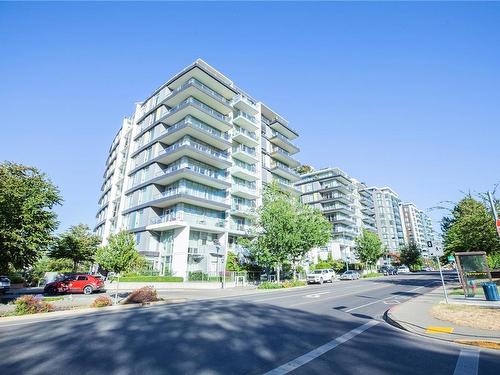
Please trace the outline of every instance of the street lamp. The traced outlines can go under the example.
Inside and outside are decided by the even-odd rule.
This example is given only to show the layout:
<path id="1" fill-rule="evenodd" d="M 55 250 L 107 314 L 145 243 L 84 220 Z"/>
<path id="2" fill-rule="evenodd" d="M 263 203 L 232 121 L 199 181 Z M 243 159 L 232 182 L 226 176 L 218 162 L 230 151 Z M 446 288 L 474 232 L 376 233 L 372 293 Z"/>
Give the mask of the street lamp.
<path id="1" fill-rule="evenodd" d="M 214 240 L 214 244 L 217 252 L 215 253 L 213 252 L 209 254 L 217 259 L 217 269 L 216 273 L 220 275 L 219 264 L 219 260 L 221 261 L 222 267 L 222 272 L 223 274 L 221 278 L 221 289 L 225 289 L 225 269 L 224 260 L 224 256 L 223 252 L 222 255 L 220 252 L 221 248 L 220 244 L 218 240 Z"/>

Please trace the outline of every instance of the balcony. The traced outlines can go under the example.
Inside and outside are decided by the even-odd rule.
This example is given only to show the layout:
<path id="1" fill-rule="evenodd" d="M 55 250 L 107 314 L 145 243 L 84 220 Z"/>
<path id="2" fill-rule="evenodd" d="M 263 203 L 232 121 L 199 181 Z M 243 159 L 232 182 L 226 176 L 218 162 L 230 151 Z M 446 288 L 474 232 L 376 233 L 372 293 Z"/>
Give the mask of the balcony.
<path id="1" fill-rule="evenodd" d="M 256 134 L 256 133 L 240 127 L 236 125 L 233 131 L 233 140 L 237 141 L 239 143 L 244 144 L 248 146 L 253 147 L 257 146 L 259 144 L 259 140 Z"/>
<path id="2" fill-rule="evenodd" d="M 344 204 L 349 205 L 354 203 L 354 200 L 345 195 L 341 194 L 335 194 L 331 195 L 327 195 L 322 197 L 322 201 L 325 202 L 340 202 Z"/>
<path id="3" fill-rule="evenodd" d="M 356 230 L 352 230 L 347 228 L 334 228 L 333 232 L 334 236 L 339 236 L 353 238 L 357 237 L 359 234 Z"/>
<path id="4" fill-rule="evenodd" d="M 229 156 L 226 152 L 218 151 L 197 142 L 189 138 L 184 138 L 183 140 L 157 152 L 154 161 L 165 164 L 170 164 L 183 156 L 187 156 L 221 169 L 226 169 L 230 167 L 231 163 L 229 160 Z"/>
<path id="5" fill-rule="evenodd" d="M 257 119 L 253 116 L 245 112 L 238 110 L 237 110 L 235 114 L 233 119 L 233 123 L 251 131 L 254 131 L 258 129 L 258 124 Z"/>
<path id="6" fill-rule="evenodd" d="M 170 111 L 158 121 L 169 125 L 173 125 L 181 121 L 186 116 L 190 115 L 213 127 L 222 132 L 227 132 L 232 127 L 227 116 L 226 116 L 207 105 L 192 97 L 188 97 L 188 98 L 169 110 Z"/>
<path id="7" fill-rule="evenodd" d="M 332 191 L 337 191 L 344 194 L 350 194 L 353 192 L 352 191 L 348 186 L 341 183 L 330 183 L 329 185 L 325 184 L 320 190 L 321 192 Z"/>
<path id="8" fill-rule="evenodd" d="M 273 130 L 272 135 L 269 139 L 269 141 L 283 149 L 291 154 L 295 154 L 295 153 L 299 152 L 300 149 L 289 141 L 286 137 L 279 133 Z"/>
<path id="9" fill-rule="evenodd" d="M 241 94 L 239 94 L 233 98 L 232 103 L 233 107 L 234 107 L 244 112 L 254 115 L 258 113 L 257 104 L 256 102 L 255 102 L 251 99 Z"/>
<path id="10" fill-rule="evenodd" d="M 351 215 L 355 213 L 353 209 L 351 207 L 343 205 L 332 205 L 328 206 L 323 206 L 322 209 L 323 213 L 338 212 L 346 214 Z"/>
<path id="11" fill-rule="evenodd" d="M 178 212 L 174 214 L 164 215 L 151 220 L 150 224 L 145 228 L 148 230 L 157 230 L 157 231 L 173 229 L 183 227 L 189 225 L 194 228 L 202 229 L 211 232 L 223 233 L 225 230 L 226 221 L 224 219 L 220 219 L 209 217 L 200 216 L 182 212 Z"/>
<path id="12" fill-rule="evenodd" d="M 258 161 L 257 157 L 256 150 L 253 148 L 248 147 L 242 144 L 241 144 L 237 146 L 233 146 L 232 151 L 232 157 L 244 161 L 244 162 L 252 164 L 257 162 Z"/>
<path id="13" fill-rule="evenodd" d="M 194 78 L 191 78 L 173 91 L 162 103 L 170 107 L 174 107 L 190 97 L 193 97 L 206 104 L 217 111 L 225 115 L 229 114 L 232 110 L 230 101 L 206 85 Z"/>
<path id="14" fill-rule="evenodd" d="M 300 195 L 300 190 L 291 183 L 286 181 L 281 177 L 272 175 L 274 176 L 272 180 L 277 182 L 279 185 L 281 189 L 294 195 Z"/>
<path id="15" fill-rule="evenodd" d="M 274 147 L 270 154 L 271 157 L 291 167 L 292 168 L 294 168 L 300 165 L 300 164 L 297 160 L 293 158 L 289 152 L 278 147 Z"/>
<path id="16" fill-rule="evenodd" d="M 270 167 L 271 172 L 277 175 L 287 179 L 293 182 L 300 180 L 300 175 L 292 169 L 285 164 L 282 163 L 278 161 L 273 161 L 275 162 L 271 162 L 271 169 Z"/>
<path id="17" fill-rule="evenodd" d="M 233 183 L 231 189 L 231 194 L 235 195 L 249 199 L 254 199 L 258 197 L 258 192 L 256 188 L 249 185 L 237 184 Z"/>
<path id="18" fill-rule="evenodd" d="M 169 144 L 173 144 L 184 136 L 187 135 L 191 135 L 196 138 L 219 149 L 226 150 L 230 148 L 231 144 L 229 135 L 218 130 L 202 122 L 191 116 L 187 116 L 187 117 L 160 133 L 155 139 Z"/>
<path id="19" fill-rule="evenodd" d="M 164 170 L 157 172 L 152 180 L 145 182 L 148 184 L 152 183 L 160 185 L 169 185 L 181 179 L 187 179 L 205 185 L 219 189 L 226 189 L 230 187 L 230 183 L 226 175 L 222 173 L 218 173 L 211 170 L 190 164 L 186 164 L 180 166 L 170 167 Z M 132 191 L 137 189 L 136 186 Z"/>
<path id="20" fill-rule="evenodd" d="M 248 167 L 236 164 L 232 164 L 234 165 L 231 168 L 231 175 L 232 175 L 239 178 L 250 181 L 255 181 L 257 178 L 256 169 L 254 165 L 251 166 L 254 168 L 248 168 Z"/>
<path id="21" fill-rule="evenodd" d="M 287 121 L 282 118 L 278 116 L 279 117 L 276 117 L 271 121 L 269 125 L 272 129 L 277 131 L 281 133 L 291 140 L 295 139 L 298 137 L 298 133 L 290 127 L 288 125 L 288 121 Z"/>
<path id="22" fill-rule="evenodd" d="M 195 63 L 175 76 L 167 85 L 170 89 L 174 90 L 181 86 L 185 82 L 190 79 L 193 78 L 216 91 L 227 99 L 232 99 L 237 93 L 230 85 L 232 84 L 228 80 L 218 76 L 209 70 L 209 68 L 205 67 L 200 63 Z"/>
<path id="23" fill-rule="evenodd" d="M 231 207 L 231 215 L 234 215 L 243 217 L 247 217 L 249 218 L 255 216 L 255 207 L 239 204 L 233 204 Z"/>
<path id="24" fill-rule="evenodd" d="M 222 196 L 216 195 L 210 193 L 192 189 L 182 186 L 177 188 L 171 189 L 161 193 L 156 194 L 153 198 L 153 201 L 149 202 L 148 206 L 161 207 L 168 207 L 181 202 L 220 211 L 225 211 L 231 207 L 227 202 L 227 198 Z"/>
<path id="25" fill-rule="evenodd" d="M 238 234 L 243 235 L 251 233 L 252 229 L 253 228 L 249 225 L 232 223 L 231 222 L 229 230 L 230 232 Z"/>
<path id="26" fill-rule="evenodd" d="M 356 227 L 357 225 L 356 221 L 351 218 L 347 216 L 337 216 L 331 219 L 332 224 L 333 223 L 336 224 L 341 224 L 345 225 L 349 227 Z"/>

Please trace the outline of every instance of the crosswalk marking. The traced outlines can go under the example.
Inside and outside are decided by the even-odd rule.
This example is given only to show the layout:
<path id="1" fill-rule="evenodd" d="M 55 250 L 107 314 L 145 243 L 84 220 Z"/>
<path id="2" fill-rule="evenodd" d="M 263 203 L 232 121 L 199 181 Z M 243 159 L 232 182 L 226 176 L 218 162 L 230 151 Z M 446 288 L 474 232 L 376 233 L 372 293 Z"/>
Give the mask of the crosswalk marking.
<path id="1" fill-rule="evenodd" d="M 477 375 L 478 371 L 479 356 L 480 352 L 479 350 L 469 349 L 461 349 L 456 366 L 453 375 Z"/>

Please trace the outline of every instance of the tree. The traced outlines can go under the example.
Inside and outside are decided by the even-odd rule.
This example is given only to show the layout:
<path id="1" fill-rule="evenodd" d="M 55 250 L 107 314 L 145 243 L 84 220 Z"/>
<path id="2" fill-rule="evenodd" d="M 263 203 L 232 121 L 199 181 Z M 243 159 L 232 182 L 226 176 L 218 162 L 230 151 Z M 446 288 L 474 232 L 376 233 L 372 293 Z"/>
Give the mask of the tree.
<path id="1" fill-rule="evenodd" d="M 298 166 L 295 170 L 297 173 L 302 174 L 310 173 L 310 172 L 314 171 L 314 168 L 312 166 L 308 165 L 300 165 L 302 166 Z"/>
<path id="2" fill-rule="evenodd" d="M 416 243 L 412 242 L 405 245 L 401 248 L 400 253 L 400 260 L 401 264 L 405 264 L 410 268 L 421 265 L 422 261 L 421 251 Z"/>
<path id="3" fill-rule="evenodd" d="M 80 263 L 85 262 L 92 262 L 94 258 L 97 249 L 101 241 L 100 237 L 92 233 L 87 225 L 83 224 L 78 224 L 80 225 L 73 226 L 66 232 L 59 236 L 54 246 L 49 253 L 49 257 L 56 259 L 70 259 L 73 263 L 73 272 L 76 272 Z"/>
<path id="4" fill-rule="evenodd" d="M 367 230 L 363 228 L 362 234 L 355 239 L 355 251 L 357 255 L 362 262 L 368 266 L 372 266 L 375 265 L 379 258 L 383 256 L 384 252 L 383 251 L 382 243 L 380 239 L 377 234 Z"/>
<path id="5" fill-rule="evenodd" d="M 311 248 L 325 245 L 331 237 L 332 231 L 331 225 L 324 217 L 320 211 L 302 203 L 294 196 L 281 190 L 275 182 L 266 187 L 263 198 L 263 205 L 257 210 L 256 229 L 256 237 L 250 247 L 253 258 L 261 265 L 268 267 L 276 267 L 279 281 L 279 271 L 284 262 L 291 262 L 295 277 L 296 264 Z"/>
<path id="6" fill-rule="evenodd" d="M 54 186 L 47 176 L 36 168 L 13 163 L 5 162 L 0 165 L 0 273 L 7 272 L 9 268 L 24 269 L 33 265 L 49 247 L 53 240 L 53 232 L 58 226 L 56 214 L 52 210 L 55 205 L 61 204 L 62 200 L 58 188 Z"/>
<path id="7" fill-rule="evenodd" d="M 108 240 L 108 245 L 98 248 L 95 257 L 95 261 L 104 269 L 109 272 L 114 272 L 117 276 L 117 283 L 115 297 L 115 302 L 116 304 L 119 285 L 119 278 L 121 273 L 131 270 L 139 266 L 144 264 L 144 259 L 137 251 L 133 235 L 126 231 L 122 231 L 116 234 L 111 234 Z"/>
<path id="8" fill-rule="evenodd" d="M 450 217 L 445 217 L 442 222 L 443 235 L 444 241 L 444 251 L 447 256 L 456 252 L 484 251 L 488 254 L 500 252 L 500 240 L 496 231 L 495 224 L 491 214 L 485 204 L 475 199 L 468 195 L 459 202 L 453 209 Z"/>
<path id="9" fill-rule="evenodd" d="M 229 251 L 227 252 L 226 269 L 227 271 L 238 272 L 242 270 L 242 267 L 239 261 L 238 256 L 233 252 Z"/>

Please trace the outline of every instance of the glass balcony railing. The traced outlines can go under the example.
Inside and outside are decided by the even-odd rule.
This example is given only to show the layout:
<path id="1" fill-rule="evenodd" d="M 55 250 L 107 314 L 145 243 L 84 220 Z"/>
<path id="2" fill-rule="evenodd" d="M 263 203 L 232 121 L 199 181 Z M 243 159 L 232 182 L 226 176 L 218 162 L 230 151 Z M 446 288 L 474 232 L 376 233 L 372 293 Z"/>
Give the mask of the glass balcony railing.
<path id="1" fill-rule="evenodd" d="M 192 189 L 184 186 L 180 186 L 180 187 L 172 189 L 167 189 L 169 190 L 156 194 L 153 198 L 154 200 L 158 199 L 171 197 L 177 195 L 183 194 L 188 195 L 195 197 L 220 203 L 226 203 L 226 197 L 213 194 L 209 192 Z"/>
<path id="2" fill-rule="evenodd" d="M 273 147 L 272 152 L 275 153 L 279 153 L 288 157 L 292 158 L 292 155 L 290 153 L 283 149 L 278 147 Z"/>
<path id="3" fill-rule="evenodd" d="M 177 212 L 177 213 L 165 215 L 152 219 L 150 223 L 153 224 L 166 223 L 170 222 L 183 221 L 193 224 L 212 226 L 224 228 L 226 221 L 223 219 L 195 215 L 187 213 L 181 212 Z"/>
<path id="4" fill-rule="evenodd" d="M 229 118 L 221 113 L 215 110 L 209 106 L 192 97 L 190 97 L 185 100 L 172 108 L 169 112 L 170 115 L 184 108 L 189 105 L 193 105 L 202 111 L 216 118 L 221 121 L 228 122 Z"/>
<path id="5" fill-rule="evenodd" d="M 255 207 L 241 204 L 235 204 L 233 203 L 231 207 L 231 209 L 232 211 L 241 212 L 249 214 L 253 213 L 255 209 Z"/>
<path id="6" fill-rule="evenodd" d="M 255 148 L 251 148 L 245 145 L 241 144 L 237 146 L 233 146 L 232 150 L 233 154 L 237 152 L 241 152 L 245 153 L 254 157 L 256 156 L 256 152 Z"/>
<path id="7" fill-rule="evenodd" d="M 164 149 L 160 150 L 156 153 L 155 157 L 164 154 L 171 152 L 181 147 L 186 145 L 208 154 L 214 157 L 227 161 L 229 156 L 226 152 L 218 151 L 212 148 L 205 145 L 199 143 L 190 138 L 185 138 L 180 141 Z"/>
<path id="8" fill-rule="evenodd" d="M 182 163 L 177 165 L 171 166 L 163 170 L 158 171 L 153 175 L 156 177 L 164 175 L 183 169 L 187 169 L 199 174 L 226 182 L 228 181 L 228 174 L 224 172 L 220 172 L 187 162 L 188 163 Z"/>
<path id="9" fill-rule="evenodd" d="M 241 101 L 245 102 L 246 103 L 250 106 L 252 107 L 256 107 L 257 103 L 251 99 L 241 94 L 239 94 L 233 98 L 232 102 L 233 106 L 236 102 Z"/>
<path id="10" fill-rule="evenodd" d="M 254 173 L 256 172 L 256 168 L 255 165 L 242 162 L 236 159 L 232 161 L 234 162 L 233 168 L 234 167 L 235 167 L 243 169 L 249 172 Z"/>
<path id="11" fill-rule="evenodd" d="M 235 126 L 234 129 L 234 135 L 241 134 L 249 137 L 255 140 L 258 140 L 257 136 L 255 132 L 249 131 L 238 126 Z"/>
<path id="12" fill-rule="evenodd" d="M 237 109 L 235 118 L 238 117 L 242 117 L 246 119 L 255 124 L 257 124 L 257 120 L 256 120 L 255 116 L 253 116 L 245 112 L 238 110 Z"/>
<path id="13" fill-rule="evenodd" d="M 176 89 L 173 91 L 171 95 L 174 95 L 179 92 L 190 86 L 194 86 L 225 104 L 230 105 L 230 101 L 220 94 L 212 89 L 201 82 L 194 78 L 191 78 Z"/>
<path id="14" fill-rule="evenodd" d="M 230 227 L 231 229 L 240 231 L 247 232 L 249 231 L 251 227 L 248 225 L 243 224 L 231 223 Z"/>
<path id="15" fill-rule="evenodd" d="M 288 138 L 283 135 L 282 134 L 278 132 L 273 130 L 271 133 L 272 137 L 276 137 L 291 145 L 293 145 Z"/>
<path id="16" fill-rule="evenodd" d="M 285 164 L 278 161 L 274 161 L 272 162 L 271 163 L 271 168 L 279 168 L 288 172 L 288 173 L 298 177 L 299 175 L 297 172 Z"/>

